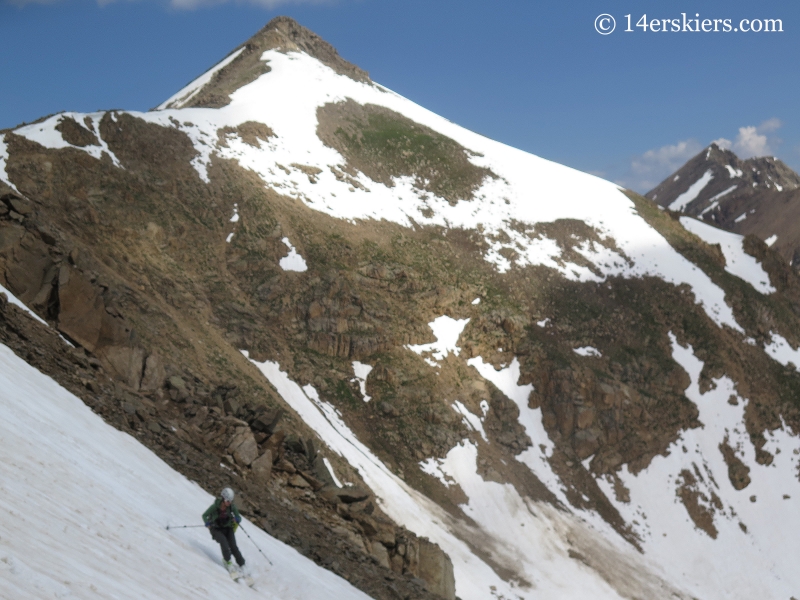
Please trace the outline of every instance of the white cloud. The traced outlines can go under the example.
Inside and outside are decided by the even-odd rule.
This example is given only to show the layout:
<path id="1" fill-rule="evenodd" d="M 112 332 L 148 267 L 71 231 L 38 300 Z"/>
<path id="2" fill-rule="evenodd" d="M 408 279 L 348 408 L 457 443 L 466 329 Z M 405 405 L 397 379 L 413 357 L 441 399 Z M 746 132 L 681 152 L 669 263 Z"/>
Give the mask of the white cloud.
<path id="1" fill-rule="evenodd" d="M 720 148 L 724 150 L 729 150 L 732 148 L 733 144 L 731 141 L 725 138 L 721 138 L 712 141 L 712 144 L 716 144 Z"/>
<path id="2" fill-rule="evenodd" d="M 672 145 L 667 145 L 656 149 L 648 150 L 644 154 L 634 157 L 631 161 L 630 169 L 624 178 L 615 182 L 623 186 L 641 193 L 647 192 L 701 151 L 703 147 L 696 139 L 688 139 Z"/>
<path id="3" fill-rule="evenodd" d="M 759 131 L 766 133 L 772 132 L 776 131 L 784 125 L 781 120 L 777 118 L 771 118 L 764 122 L 758 127 Z"/>
<path id="4" fill-rule="evenodd" d="M 773 134 L 782 126 L 782 122 L 776 118 L 772 118 L 756 126 L 750 126 L 740 127 L 738 134 L 732 148 L 735 153 L 742 158 L 747 158 L 761 156 L 773 155 L 775 148 L 779 145 L 781 140 Z"/>
<path id="5" fill-rule="evenodd" d="M 697 140 L 688 139 L 674 144 L 647 151 L 643 154 L 632 158 L 629 169 L 624 178 L 614 181 L 618 184 L 641 193 L 649 191 L 681 167 L 690 159 L 704 149 Z M 761 156 L 773 156 L 781 141 L 775 133 L 784 125 L 779 118 L 771 118 L 756 126 L 741 126 L 734 141 L 722 137 L 712 141 L 723 149 L 731 150 L 743 159 Z"/>

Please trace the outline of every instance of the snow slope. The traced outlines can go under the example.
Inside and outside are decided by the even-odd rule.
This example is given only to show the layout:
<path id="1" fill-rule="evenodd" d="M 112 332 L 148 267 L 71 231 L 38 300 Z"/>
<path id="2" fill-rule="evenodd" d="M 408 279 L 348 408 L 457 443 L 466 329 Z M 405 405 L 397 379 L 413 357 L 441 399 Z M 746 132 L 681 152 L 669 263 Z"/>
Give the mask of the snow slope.
<path id="1" fill-rule="evenodd" d="M 253 362 L 283 398 L 328 446 L 351 464 L 375 493 L 380 506 L 392 519 L 418 534 L 429 538 L 445 550 L 453 561 L 457 596 L 464 600 L 499 598 L 527 600 L 547 600 L 622 599 L 627 591 L 654 600 L 688 598 L 663 580 L 657 566 L 642 557 L 597 516 L 589 514 L 578 515 L 519 495 L 512 485 L 483 480 L 477 473 L 477 447 L 467 439 L 451 450 L 445 460 L 421 466 L 426 472 L 458 484 L 470 499 L 462 508 L 468 519 L 454 517 L 392 473 L 357 437 L 344 422 L 336 408 L 321 399 L 312 385 L 300 386 L 289 378 L 276 362 L 268 361 L 261 363 Z M 592 567 L 572 557 L 575 550 L 586 556 Z M 496 565 L 502 565 L 503 578 L 497 573 Z M 453 409 L 463 415 L 456 404 Z"/>
<path id="2" fill-rule="evenodd" d="M 668 573 L 677 578 L 699 599 L 745 599 L 759 598 L 788 599 L 800 591 L 800 572 L 795 565 L 800 551 L 800 524 L 796 504 L 800 491 L 797 474 L 800 463 L 800 439 L 785 426 L 772 432 L 764 432 L 767 442 L 765 449 L 775 456 L 771 465 L 760 465 L 755 458 L 755 449 L 746 430 L 743 416 L 748 400 L 739 395 L 733 382 L 727 376 L 714 380 L 715 388 L 701 394 L 698 383 L 704 363 L 695 357 L 691 346 L 683 348 L 670 333 L 674 358 L 692 378 L 685 394 L 699 409 L 702 428 L 684 431 L 665 456 L 656 456 L 647 468 L 634 476 L 624 468 L 619 477 L 630 493 L 630 502 L 618 501 L 612 480 L 598 479 L 600 486 L 640 537 L 646 555 L 658 561 Z M 695 490 L 702 495 L 699 501 L 711 514 L 716 539 L 696 527 L 675 492 L 685 478 L 686 471 L 696 479 Z M 718 447 L 726 441 L 748 468 L 751 484 L 738 492 L 728 479 L 728 468 Z"/>
<path id="3" fill-rule="evenodd" d="M 363 600 L 369 598 L 342 579 L 320 567 L 246 521 L 242 524 L 275 565 L 270 568 L 249 540 L 240 533 L 238 542 L 256 581 L 255 590 L 233 582 L 221 565 L 220 549 L 203 527 L 166 531 L 167 524 L 201 524 L 200 514 L 214 501 L 210 495 L 171 468 L 133 438 L 107 425 L 76 397 L 14 355 L 6 346 L 0 346 L 0 598 L 18 599 L 73 598 L 157 599 L 250 598 L 313 600 L 324 598 Z"/>
<path id="4" fill-rule="evenodd" d="M 771 294 L 777 290 L 770 283 L 769 276 L 758 261 L 752 256 L 746 253 L 743 248 L 744 236 L 719 229 L 691 217 L 680 217 L 680 222 L 686 230 L 696 235 L 709 244 L 719 244 L 726 261 L 725 270 L 751 284 L 755 289 L 763 294 Z"/>

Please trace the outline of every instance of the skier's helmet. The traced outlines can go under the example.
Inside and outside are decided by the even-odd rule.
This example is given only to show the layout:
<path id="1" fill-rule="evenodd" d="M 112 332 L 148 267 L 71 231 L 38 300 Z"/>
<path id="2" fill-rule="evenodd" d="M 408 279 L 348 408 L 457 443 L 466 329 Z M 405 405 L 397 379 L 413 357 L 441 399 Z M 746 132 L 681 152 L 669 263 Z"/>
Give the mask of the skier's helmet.
<path id="1" fill-rule="evenodd" d="M 220 494 L 222 499 L 228 502 L 232 502 L 234 498 L 234 493 L 232 489 L 228 487 L 227 487 L 222 490 L 221 494 Z"/>

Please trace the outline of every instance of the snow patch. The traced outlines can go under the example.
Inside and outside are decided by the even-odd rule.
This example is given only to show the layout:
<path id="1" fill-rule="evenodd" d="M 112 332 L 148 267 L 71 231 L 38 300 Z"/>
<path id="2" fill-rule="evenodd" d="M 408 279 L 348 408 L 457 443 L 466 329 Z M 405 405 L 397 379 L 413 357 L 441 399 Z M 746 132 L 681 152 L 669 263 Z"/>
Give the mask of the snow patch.
<path id="1" fill-rule="evenodd" d="M 470 320 L 469 318 L 465 319 L 457 320 L 447 316 L 441 316 L 428 324 L 437 340 L 429 344 L 415 345 L 406 345 L 405 347 L 419 355 L 430 354 L 430 357 L 423 357 L 428 364 L 435 367 L 451 353 L 458 357 L 460 349 L 457 345 L 459 337 Z"/>
<path id="2" fill-rule="evenodd" d="M 783 336 L 771 331 L 771 343 L 764 346 L 765 352 L 776 361 L 785 366 L 793 365 L 796 371 L 800 372 L 800 348 L 796 349 L 792 348 L 788 341 Z"/>
<path id="3" fill-rule="evenodd" d="M 47 323 L 29 308 L 5 287 L 0 284 L 0 293 L 4 293 L 7 297 L 9 302 L 14 305 L 21 309 L 37 321 L 45 326 L 50 327 Z"/>
<path id="4" fill-rule="evenodd" d="M 713 172 L 709 168 L 701 178 L 689 187 L 690 188 L 680 195 L 670 204 L 668 208 L 673 211 L 682 212 L 685 207 L 694 200 L 696 199 L 699 194 L 713 178 Z"/>
<path id="5" fill-rule="evenodd" d="M 297 253 L 295 248 L 293 247 L 288 238 L 284 237 L 281 241 L 289 248 L 289 253 L 279 261 L 279 266 L 285 271 L 306 272 L 308 267 L 302 256 Z"/>
<path id="6" fill-rule="evenodd" d="M 602 357 L 601 352 L 595 348 L 590 346 L 584 346 L 586 347 L 574 348 L 572 351 L 579 355 L 585 357 Z"/>
<path id="7" fill-rule="evenodd" d="M 766 245 L 771 247 L 777 240 L 779 235 L 775 234 L 765 240 Z"/>
<path id="8" fill-rule="evenodd" d="M 331 477 L 335 484 L 339 488 L 343 487 L 340 481 L 336 476 L 333 468 L 328 458 L 323 456 L 323 461 Z"/>
<path id="9" fill-rule="evenodd" d="M 0 134 L 0 179 L 18 193 L 20 193 L 16 187 L 9 179 L 6 169 L 8 154 L 8 148 L 5 139 L 5 134 Z"/>
<path id="10" fill-rule="evenodd" d="M 373 367 L 367 364 L 360 363 L 359 361 L 353 361 L 352 365 L 354 370 L 355 380 L 358 381 L 361 394 L 364 402 L 369 402 L 372 398 L 366 394 L 366 380 L 373 368 Z"/>
<path id="11" fill-rule="evenodd" d="M 741 177 L 743 176 L 743 171 L 740 169 L 735 169 L 730 165 L 724 165 L 727 170 L 729 174 L 730 178 Z"/>
<path id="12" fill-rule="evenodd" d="M 460 401 L 456 400 L 451 406 L 458 413 L 462 416 L 462 422 L 472 431 L 479 432 L 484 441 L 488 442 L 488 439 L 484 430 L 481 418 L 469 411 Z"/>
<path id="13" fill-rule="evenodd" d="M 708 200 L 710 201 L 708 202 L 715 203 L 721 198 L 735 190 L 739 185 L 735 184 L 717 194 Z"/>
<path id="14" fill-rule="evenodd" d="M 680 222 L 685 229 L 709 244 L 719 244 L 726 261 L 725 270 L 751 284 L 755 289 L 763 294 L 771 294 L 777 290 L 770 283 L 769 276 L 758 261 L 752 256 L 746 253 L 743 248 L 744 236 L 722 230 L 690 217 L 680 217 Z"/>
<path id="15" fill-rule="evenodd" d="M 22 136 L 46 148 L 53 149 L 61 149 L 70 148 L 85 152 L 97 160 L 101 160 L 104 154 L 108 155 L 114 165 L 119 168 L 123 168 L 119 160 L 111 150 L 101 136 L 100 129 L 100 122 L 106 113 L 102 112 L 85 114 L 70 112 L 64 112 L 53 116 L 41 122 L 25 126 L 15 130 L 14 133 Z M 85 117 L 90 119 L 91 125 L 90 129 L 98 141 L 98 145 L 90 145 L 82 147 L 73 145 L 65 141 L 60 131 L 55 129 L 63 119 L 70 118 L 74 120 L 82 127 L 86 128 Z"/>

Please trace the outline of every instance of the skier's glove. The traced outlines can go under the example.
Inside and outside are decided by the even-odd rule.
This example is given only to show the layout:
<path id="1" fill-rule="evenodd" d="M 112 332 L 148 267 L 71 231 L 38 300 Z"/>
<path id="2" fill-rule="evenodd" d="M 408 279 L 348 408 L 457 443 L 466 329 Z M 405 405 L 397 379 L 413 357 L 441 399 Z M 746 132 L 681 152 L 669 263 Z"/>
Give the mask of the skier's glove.
<path id="1" fill-rule="evenodd" d="M 241 516 L 235 516 L 235 520 L 237 524 L 237 525 L 241 523 Z"/>
<path id="2" fill-rule="evenodd" d="M 204 523 L 205 527 L 210 529 L 211 525 L 211 523 L 210 522 L 206 522 Z"/>

